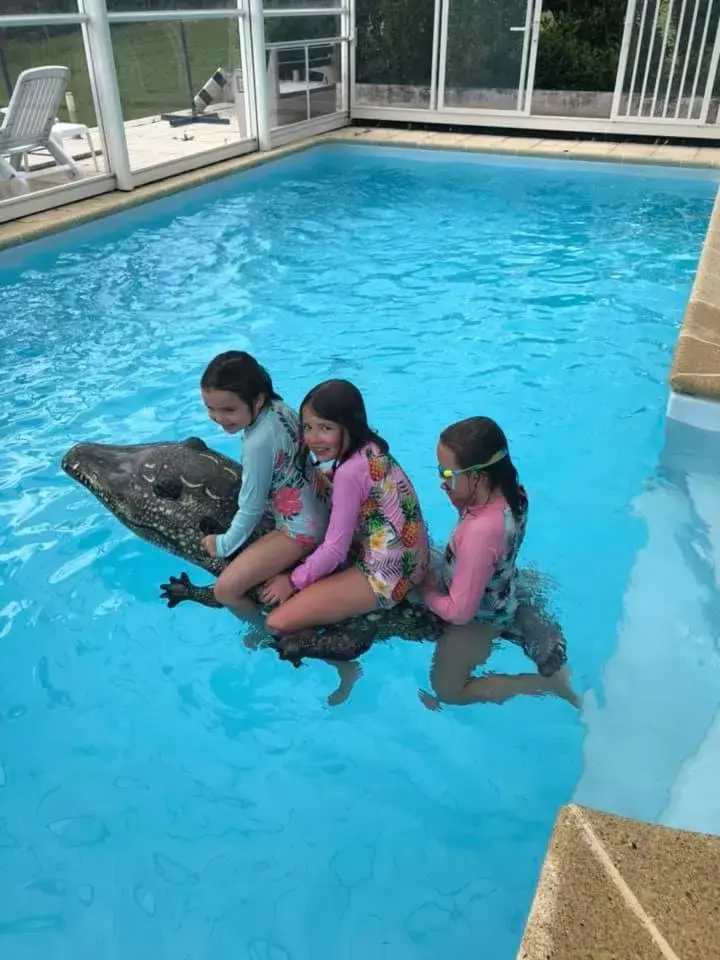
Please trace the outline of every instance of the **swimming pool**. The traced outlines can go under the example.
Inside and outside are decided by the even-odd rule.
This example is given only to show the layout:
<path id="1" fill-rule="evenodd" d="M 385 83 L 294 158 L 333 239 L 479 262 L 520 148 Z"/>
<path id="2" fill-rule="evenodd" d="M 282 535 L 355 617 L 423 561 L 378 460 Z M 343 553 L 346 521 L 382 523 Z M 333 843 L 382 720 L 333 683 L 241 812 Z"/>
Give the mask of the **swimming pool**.
<path id="1" fill-rule="evenodd" d="M 720 831 L 720 815 L 706 796 L 708 761 L 687 787 L 689 767 L 719 707 L 712 522 L 694 504 L 707 495 L 711 470 L 688 471 L 683 451 L 660 463 L 667 370 L 718 183 L 703 173 L 326 146 L 0 256 L 3 389 L 0 460 L 3 577 L 0 634 L 0 954 L 12 958 L 194 958 L 265 960 L 433 960 L 476 952 L 500 960 L 514 957 L 557 808 L 572 798 L 615 812 Z M 184 565 L 136 539 L 58 469 L 61 456 L 74 441 L 139 442 L 197 435 L 232 456 L 238 449 L 205 419 L 196 383 L 208 358 L 227 347 L 248 348 L 266 362 L 283 396 L 296 405 L 308 387 L 330 376 L 347 376 L 366 392 L 371 418 L 415 481 L 435 538 L 446 536 L 453 521 L 436 481 L 434 444 L 440 428 L 463 415 L 488 414 L 504 426 L 532 500 L 526 557 L 554 578 L 575 679 L 587 698 L 582 717 L 561 701 L 519 699 L 504 706 L 424 711 L 415 695 L 427 676 L 431 647 L 398 642 L 376 647 L 364 659 L 366 674 L 342 709 L 323 706 L 334 679 L 321 663 L 294 671 L 267 652 L 248 653 L 231 616 L 188 606 L 169 613 L 157 598 L 157 585 Z M 496 654 L 492 670 L 526 668 L 517 649 Z"/>

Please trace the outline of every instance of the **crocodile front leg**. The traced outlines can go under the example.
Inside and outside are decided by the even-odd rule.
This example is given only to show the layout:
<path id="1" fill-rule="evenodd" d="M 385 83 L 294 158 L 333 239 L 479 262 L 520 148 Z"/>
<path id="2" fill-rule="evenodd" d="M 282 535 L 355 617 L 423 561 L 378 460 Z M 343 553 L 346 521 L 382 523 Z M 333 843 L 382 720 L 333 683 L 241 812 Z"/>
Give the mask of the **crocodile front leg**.
<path id="1" fill-rule="evenodd" d="M 219 608 L 223 606 L 215 599 L 212 586 L 197 586 L 192 583 L 186 573 L 182 573 L 179 578 L 171 576 L 169 582 L 161 585 L 161 598 L 167 600 L 167 608 L 172 608 L 184 601 L 191 601 L 212 608 Z"/>

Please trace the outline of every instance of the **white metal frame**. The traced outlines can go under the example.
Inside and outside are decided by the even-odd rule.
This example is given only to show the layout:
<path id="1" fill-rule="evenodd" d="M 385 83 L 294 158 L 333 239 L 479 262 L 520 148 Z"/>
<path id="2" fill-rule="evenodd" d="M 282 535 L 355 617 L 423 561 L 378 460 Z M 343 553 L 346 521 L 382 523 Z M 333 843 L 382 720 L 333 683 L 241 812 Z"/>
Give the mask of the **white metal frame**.
<path id="1" fill-rule="evenodd" d="M 699 140 L 718 140 L 718 128 L 715 124 L 693 125 L 672 120 L 654 122 L 650 121 L 626 122 L 611 119 L 542 115 L 483 113 L 472 110 L 449 109 L 432 111 L 425 108 L 392 107 L 355 105 L 351 113 L 351 120 L 361 122 L 384 122 L 404 124 L 436 124 L 440 126 L 461 126 L 475 128 L 540 132 L 558 136 L 565 134 L 632 136 L 650 136 L 660 139 L 686 138 L 690 136 Z"/>
<path id="2" fill-rule="evenodd" d="M 78 200 L 87 199 L 113 190 L 118 186 L 116 177 L 111 173 L 102 173 L 87 177 L 80 181 L 64 184 L 25 196 L 7 199 L 0 202 L 0 223 L 27 216 L 33 215 L 46 209 L 51 209 Z M 80 7 L 77 12 L 65 14 L 45 15 L 27 15 L 0 16 L 0 29 L 45 26 L 77 25 L 84 32 L 89 20 L 88 16 Z M 100 107 L 93 87 L 94 107 L 100 123 Z M 88 62 L 88 70 L 92 78 L 92 69 Z"/>
<path id="3" fill-rule="evenodd" d="M 646 23 L 660 7 L 650 7 L 659 0 L 628 0 L 619 64 L 610 117 L 599 118 L 541 115 L 532 115 L 535 70 L 540 40 L 541 0 L 534 3 L 526 77 L 519 87 L 525 98 L 517 111 L 497 111 L 472 108 L 449 107 L 444 103 L 449 0 L 435 0 L 433 49 L 429 108 L 362 105 L 351 99 L 351 120 L 362 122 L 416 123 L 533 131 L 560 134 L 647 136 L 667 139 L 692 137 L 699 140 L 717 140 L 720 113 L 714 123 L 707 123 L 714 81 L 720 62 L 720 21 L 713 40 L 709 35 L 710 12 L 705 17 L 696 12 L 699 0 L 660 0 L 666 8 L 675 4 L 683 19 L 683 35 L 692 38 L 691 48 L 699 36 L 699 48 L 704 51 L 700 64 L 707 63 L 708 44 L 712 42 L 708 73 L 704 88 L 702 110 L 699 117 L 682 118 L 679 104 L 673 111 L 670 96 L 666 108 L 663 94 L 660 116 L 653 117 L 621 114 L 621 106 L 633 35 L 634 18 L 640 5 L 644 5 Z M 678 62 L 681 54 L 677 53 L 673 82 L 685 89 L 692 79 L 691 97 L 695 98 L 703 70 L 689 70 L 690 55 L 684 56 L 681 69 Z M 648 89 L 650 62 L 647 58 L 642 64 L 633 64 L 633 89 L 639 81 Z M 710 0 L 711 4 L 720 4 L 720 0 Z M 662 91 L 658 90 L 656 105 Z"/>
<path id="4" fill-rule="evenodd" d="M 272 146 L 346 125 L 349 119 L 354 73 L 353 39 L 354 33 L 355 0 L 346 0 L 339 6 L 263 10 L 263 0 L 236 0 L 236 7 L 228 9 L 128 11 L 108 12 L 105 0 L 77 0 L 78 11 L 65 14 L 0 16 L 0 28 L 75 25 L 81 28 L 98 127 L 108 173 L 85 177 L 81 182 L 47 189 L 27 197 L 14 198 L 0 203 L 1 222 L 116 189 L 130 190 L 150 182 L 245 154 L 256 149 L 269 150 Z M 132 169 L 116 72 L 110 28 L 115 24 L 179 22 L 191 23 L 204 20 L 237 21 L 242 62 L 243 99 L 247 124 L 247 137 L 234 143 L 140 169 Z M 272 131 L 270 123 L 266 61 L 265 18 L 334 16 L 340 21 L 340 35 L 318 41 L 299 41 L 286 46 L 304 46 L 306 50 L 314 46 L 338 44 L 340 49 L 340 81 L 342 93 L 340 109 L 331 115 L 314 118 Z"/>
<path id="5" fill-rule="evenodd" d="M 461 114 L 488 116 L 502 115 L 525 116 L 530 114 L 539 39 L 542 7 L 542 0 L 526 0 L 526 11 L 524 23 L 510 28 L 510 32 L 523 33 L 518 82 L 517 101 L 515 110 L 499 110 L 483 108 L 467 108 L 448 106 L 446 100 L 447 54 L 449 35 L 449 22 L 452 0 L 435 0 L 432 61 L 431 66 L 430 109 L 443 113 L 450 111 Z"/>
<path id="6" fill-rule="evenodd" d="M 271 51 L 304 49 L 305 69 L 306 119 L 295 123 L 276 126 L 270 125 L 270 146 L 274 147 L 346 126 L 350 116 L 350 80 L 354 73 L 354 55 L 350 52 L 354 41 L 353 35 L 349 28 L 351 17 L 354 17 L 354 7 L 347 6 L 340 8 L 313 8 L 312 15 L 329 15 L 340 16 L 342 35 L 308 40 L 294 40 L 265 43 L 266 50 Z M 340 59 L 340 79 L 342 101 L 340 109 L 331 114 L 313 118 L 311 114 L 311 91 L 309 77 L 309 52 L 312 48 L 329 47 L 339 47 Z M 277 17 L 287 15 L 285 10 L 265 10 L 265 16 Z M 308 10 L 299 11 L 294 10 L 292 16 L 301 16 L 310 15 Z M 270 110 L 266 112 L 268 116 L 274 111 Z"/>
<path id="7" fill-rule="evenodd" d="M 246 111 L 248 136 L 226 145 L 131 171 L 131 189 L 157 180 L 191 171 L 201 167 L 244 155 L 252 150 L 269 148 L 269 131 L 263 127 L 262 118 L 267 115 L 263 109 L 265 88 L 262 73 L 258 74 L 256 67 L 256 51 L 264 39 L 260 0 L 237 0 L 236 8 L 197 10 L 166 10 L 109 12 L 105 9 L 104 19 L 110 40 L 110 26 L 123 23 L 180 22 L 187 23 L 211 20 L 237 21 L 244 87 L 243 101 Z M 117 78 L 113 59 L 109 68 L 113 75 L 106 77 L 107 85 L 117 89 Z M 120 126 L 115 129 L 122 137 L 127 148 L 124 121 L 120 115 Z M 105 0 L 78 0 L 78 2 L 96 3 L 105 8 Z M 246 80 L 252 76 L 250 93 Z M 251 58 L 248 62 L 245 58 L 249 51 Z"/>
<path id="8" fill-rule="evenodd" d="M 254 48 L 259 48 L 264 57 L 264 38 L 261 0 L 257 2 L 257 10 L 252 22 L 257 39 L 251 36 L 251 19 L 244 0 L 237 0 L 237 9 L 118 12 L 108 13 L 105 0 L 78 0 L 78 12 L 64 14 L 0 16 L 0 29 L 45 26 L 76 25 L 81 29 L 98 128 L 108 173 L 84 177 L 80 182 L 46 189 L 26 197 L 14 198 L 0 202 L 0 223 L 113 190 L 131 190 L 143 184 L 245 154 L 257 148 L 261 133 L 265 132 L 264 147 L 269 150 L 269 129 L 262 130 L 262 82 L 258 83 L 254 63 Z M 111 24 L 140 22 L 189 22 L 214 19 L 237 21 L 243 67 L 244 102 L 248 124 L 248 137 L 235 143 L 143 169 L 132 170 L 116 73 L 110 30 Z"/>
<path id="9" fill-rule="evenodd" d="M 105 162 L 116 178 L 117 187 L 122 190 L 132 190 L 133 180 L 125 133 L 122 109 L 115 71 L 115 65 L 105 0 L 78 0 L 79 10 L 86 16 L 82 26 L 87 65 L 90 77 L 97 122 L 102 142 Z"/>
<path id="10" fill-rule="evenodd" d="M 76 181 L 47 188 L 43 191 L 25 196 L 3 199 L 0 203 L 0 224 L 26 217 L 114 191 L 117 187 L 116 178 L 111 174 L 107 173 L 85 178 L 81 181 Z"/>
<path id="11" fill-rule="evenodd" d="M 701 127 L 706 124 L 720 55 L 720 17 L 717 25 L 698 114 L 693 116 L 699 86 L 706 57 L 709 30 L 712 14 L 720 11 L 719 0 L 707 0 L 704 17 L 701 10 L 702 0 L 672 0 L 628 0 L 611 114 L 612 120 L 646 125 L 669 121 L 681 127 Z M 686 94 L 691 60 L 699 52 L 692 78 L 685 115 L 681 116 L 681 105 Z M 674 28 L 675 40 L 669 65 L 666 60 L 671 24 Z M 668 117 L 673 95 L 677 100 L 672 116 Z M 627 87 L 630 53 L 635 49 Z M 661 83 L 667 67 L 665 90 L 661 91 Z M 651 69 L 655 62 L 655 78 L 652 84 Z M 682 58 L 682 67 L 678 70 L 679 53 Z M 677 92 L 672 93 L 677 78 Z M 638 20 L 638 3 L 642 4 Z M 650 104 L 646 113 L 646 106 L 649 98 Z M 660 43 L 656 51 L 656 39 Z"/>
<path id="12" fill-rule="evenodd" d="M 356 0 L 345 0 L 338 6 L 263 10 L 263 0 L 237 0 L 234 9 L 167 10 L 108 13 L 105 0 L 78 0 L 77 12 L 49 15 L 0 15 L 0 28 L 77 25 L 82 33 L 99 132 L 108 171 L 73 183 L 0 203 L 0 222 L 115 189 L 130 190 L 142 184 L 244 154 L 254 149 L 265 149 L 346 125 L 348 119 L 428 123 L 574 133 L 612 134 L 620 132 L 669 138 L 678 137 L 717 138 L 719 121 L 707 123 L 714 81 L 720 64 L 720 22 L 711 37 L 712 11 L 720 0 L 709 0 L 706 11 L 699 0 L 628 0 L 611 116 L 607 119 L 531 115 L 542 0 L 528 0 L 525 24 L 517 27 L 524 35 L 516 110 L 491 110 L 448 107 L 445 101 L 450 0 L 434 0 L 429 109 L 356 105 L 354 97 L 356 70 Z M 234 143 L 140 170 L 131 169 L 110 33 L 111 23 L 190 22 L 203 20 L 236 21 L 242 60 L 243 98 L 248 127 L 246 137 Z M 321 40 L 292 41 L 283 46 L 305 47 L 306 59 L 312 46 L 340 44 L 342 98 L 338 112 L 273 129 L 270 124 L 266 52 L 277 44 L 266 44 L 265 19 L 330 16 L 339 18 L 340 35 Z M 653 41 L 666 51 L 665 89 L 660 75 L 651 78 L 650 50 L 642 63 L 639 45 L 632 42 L 650 23 L 658 34 Z M 678 42 L 669 50 L 669 25 L 673 16 Z M 702 96 L 701 110 L 692 116 L 696 94 Z M 684 111 L 684 91 L 690 91 L 690 106 Z M 704 53 L 693 66 L 693 50 Z M 643 104 L 650 103 L 650 115 Z"/>

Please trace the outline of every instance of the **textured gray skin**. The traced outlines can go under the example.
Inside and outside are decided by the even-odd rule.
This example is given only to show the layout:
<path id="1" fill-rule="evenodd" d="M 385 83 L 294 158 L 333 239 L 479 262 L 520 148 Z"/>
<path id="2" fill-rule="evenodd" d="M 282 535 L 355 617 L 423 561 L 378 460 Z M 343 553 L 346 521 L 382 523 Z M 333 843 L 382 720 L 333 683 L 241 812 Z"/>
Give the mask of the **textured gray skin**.
<path id="1" fill-rule="evenodd" d="M 179 442 L 129 445 L 76 444 L 62 459 L 62 469 L 74 480 L 88 489 L 113 515 L 139 537 L 218 576 L 228 561 L 211 558 L 202 548 L 202 537 L 227 530 L 235 513 L 242 481 L 242 466 L 212 450 L 198 437 Z M 405 602 L 388 611 L 380 611 L 335 625 L 275 639 L 273 645 L 280 657 L 299 665 L 304 657 L 351 661 L 369 649 L 375 641 L 393 638 L 436 641 L 443 631 L 443 623 L 423 606 Z M 564 642 L 559 626 L 544 612 L 538 577 L 525 571 L 524 617 L 528 639 L 510 633 L 507 638 L 520 643 L 545 675 L 554 672 L 565 661 Z M 186 600 L 218 608 L 211 586 L 195 586 L 184 572 L 179 578 L 172 577 L 160 589 L 170 608 Z M 273 528 L 272 518 L 264 519 L 250 541 Z"/>

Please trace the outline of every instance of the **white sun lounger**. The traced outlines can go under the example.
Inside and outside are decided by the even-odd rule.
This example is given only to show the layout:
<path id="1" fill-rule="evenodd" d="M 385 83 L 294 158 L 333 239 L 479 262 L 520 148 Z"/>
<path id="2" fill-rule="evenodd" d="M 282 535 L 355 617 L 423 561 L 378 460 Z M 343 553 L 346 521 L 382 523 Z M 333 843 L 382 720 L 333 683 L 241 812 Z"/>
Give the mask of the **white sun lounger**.
<path id="1" fill-rule="evenodd" d="M 82 172 L 64 149 L 60 140 L 51 134 L 66 90 L 69 78 L 69 69 L 61 66 L 46 66 L 23 71 L 18 78 L 0 127 L 0 181 L 9 179 L 11 194 L 26 194 L 30 192 L 29 179 L 62 171 L 66 172 L 71 179 L 81 179 Z M 49 152 L 56 161 L 55 166 L 37 171 L 20 169 L 19 159 L 40 151 Z"/>

